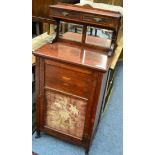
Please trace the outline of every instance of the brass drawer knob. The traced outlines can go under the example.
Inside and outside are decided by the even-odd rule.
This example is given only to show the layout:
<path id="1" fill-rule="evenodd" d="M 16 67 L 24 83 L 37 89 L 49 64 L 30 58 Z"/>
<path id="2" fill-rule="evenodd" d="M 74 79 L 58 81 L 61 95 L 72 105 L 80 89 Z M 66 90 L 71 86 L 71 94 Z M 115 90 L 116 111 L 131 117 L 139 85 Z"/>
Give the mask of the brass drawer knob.
<path id="1" fill-rule="evenodd" d="M 63 75 L 62 79 L 66 81 L 70 81 L 71 79 L 72 78 L 64 77 Z"/>
<path id="2" fill-rule="evenodd" d="M 70 13 L 67 12 L 62 12 L 63 15 L 66 16 Z"/>
<path id="3" fill-rule="evenodd" d="M 103 20 L 100 18 L 95 18 L 93 19 L 97 22 L 101 22 Z"/>

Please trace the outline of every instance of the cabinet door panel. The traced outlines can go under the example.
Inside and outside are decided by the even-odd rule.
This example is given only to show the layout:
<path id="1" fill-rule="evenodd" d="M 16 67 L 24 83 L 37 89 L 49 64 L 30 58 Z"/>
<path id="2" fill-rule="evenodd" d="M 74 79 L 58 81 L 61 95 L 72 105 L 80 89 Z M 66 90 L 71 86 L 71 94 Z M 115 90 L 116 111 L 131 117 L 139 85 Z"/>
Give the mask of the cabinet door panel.
<path id="1" fill-rule="evenodd" d="M 46 89 L 45 92 L 45 98 L 46 102 L 45 109 L 45 127 L 58 131 L 62 133 L 79 139 L 82 140 L 84 128 L 86 111 L 87 103 L 87 99 L 83 99 L 79 97 L 72 95 L 71 95 L 54 90 L 50 89 Z"/>

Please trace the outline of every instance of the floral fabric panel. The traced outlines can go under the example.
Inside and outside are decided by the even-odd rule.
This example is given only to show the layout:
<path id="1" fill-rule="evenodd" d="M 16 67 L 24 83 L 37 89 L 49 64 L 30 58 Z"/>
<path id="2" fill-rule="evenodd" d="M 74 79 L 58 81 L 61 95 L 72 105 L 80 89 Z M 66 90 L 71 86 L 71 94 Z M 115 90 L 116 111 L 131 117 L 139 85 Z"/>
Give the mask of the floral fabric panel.
<path id="1" fill-rule="evenodd" d="M 46 90 L 46 108 L 45 125 L 48 127 L 63 133 L 77 138 L 82 139 L 83 135 L 84 126 L 86 110 L 86 104 L 87 104 L 86 100 L 72 96 L 49 90 Z"/>

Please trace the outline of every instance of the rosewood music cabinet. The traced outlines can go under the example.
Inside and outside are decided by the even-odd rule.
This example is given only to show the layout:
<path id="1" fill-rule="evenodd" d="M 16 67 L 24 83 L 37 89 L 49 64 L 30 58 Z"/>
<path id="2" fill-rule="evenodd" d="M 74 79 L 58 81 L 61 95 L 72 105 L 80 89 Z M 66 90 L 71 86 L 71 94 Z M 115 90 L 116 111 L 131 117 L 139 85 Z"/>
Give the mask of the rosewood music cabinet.
<path id="1" fill-rule="evenodd" d="M 41 136 L 39 131 L 43 131 L 60 139 L 82 146 L 86 149 L 86 154 L 88 154 L 90 144 L 98 126 L 101 116 L 102 111 L 105 105 L 105 96 L 109 79 L 108 70 L 114 55 L 118 30 L 121 16 L 118 12 L 114 12 L 91 8 L 65 4 L 49 5 L 49 17 L 56 21 L 56 32 L 52 42 L 43 46 L 34 52 L 36 59 L 36 129 L 37 137 Z M 95 30 L 97 33 L 93 34 Z"/>

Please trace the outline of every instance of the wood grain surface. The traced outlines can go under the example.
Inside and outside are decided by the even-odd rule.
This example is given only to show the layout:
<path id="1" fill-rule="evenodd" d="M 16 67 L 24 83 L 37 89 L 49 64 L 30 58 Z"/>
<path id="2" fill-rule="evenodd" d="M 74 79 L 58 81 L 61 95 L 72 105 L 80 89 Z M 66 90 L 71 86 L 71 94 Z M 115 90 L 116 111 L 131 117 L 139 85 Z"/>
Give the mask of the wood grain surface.
<path id="1" fill-rule="evenodd" d="M 37 51 L 33 52 L 33 54 L 38 56 L 47 57 L 54 60 L 57 60 L 70 63 L 75 64 L 82 66 L 86 66 L 85 67 L 97 69 L 102 71 L 106 71 L 109 67 L 111 59 L 112 58 L 108 58 L 106 51 L 92 49 L 90 48 L 80 47 L 76 45 L 72 44 L 59 42 L 56 42 L 52 44 L 47 44 L 38 49 Z"/>

